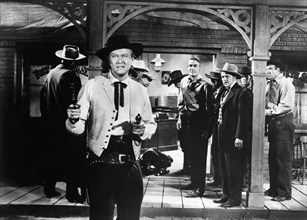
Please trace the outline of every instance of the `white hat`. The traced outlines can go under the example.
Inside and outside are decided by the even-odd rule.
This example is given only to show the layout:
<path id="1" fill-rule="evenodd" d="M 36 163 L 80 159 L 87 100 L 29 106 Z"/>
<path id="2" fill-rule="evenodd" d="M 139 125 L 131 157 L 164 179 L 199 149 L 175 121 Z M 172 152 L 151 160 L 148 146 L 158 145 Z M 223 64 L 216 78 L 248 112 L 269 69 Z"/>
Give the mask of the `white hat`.
<path id="1" fill-rule="evenodd" d="M 139 69 L 144 71 L 149 72 L 149 68 L 146 66 L 145 61 L 141 60 L 133 60 L 133 61 L 132 65 L 134 69 Z"/>

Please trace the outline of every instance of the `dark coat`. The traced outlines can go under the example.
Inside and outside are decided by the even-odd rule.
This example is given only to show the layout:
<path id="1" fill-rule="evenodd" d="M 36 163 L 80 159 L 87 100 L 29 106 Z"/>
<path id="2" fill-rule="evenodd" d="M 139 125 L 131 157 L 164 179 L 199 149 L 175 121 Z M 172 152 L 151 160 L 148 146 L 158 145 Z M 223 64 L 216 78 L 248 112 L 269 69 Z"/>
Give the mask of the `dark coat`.
<path id="1" fill-rule="evenodd" d="M 252 126 L 252 99 L 251 92 L 243 88 L 236 83 L 230 90 L 222 108 L 222 128 L 221 130 L 222 134 L 222 138 L 221 143 L 219 143 L 220 150 L 223 152 L 235 152 L 239 151 L 234 145 L 235 139 L 238 138 L 243 140 L 243 149 L 247 147 L 249 142 Z M 220 100 L 222 95 L 225 91 L 225 87 L 222 87 L 217 96 L 217 100 Z M 218 103 L 218 110 L 221 104 Z M 217 112 L 217 118 L 218 116 L 218 111 Z"/>

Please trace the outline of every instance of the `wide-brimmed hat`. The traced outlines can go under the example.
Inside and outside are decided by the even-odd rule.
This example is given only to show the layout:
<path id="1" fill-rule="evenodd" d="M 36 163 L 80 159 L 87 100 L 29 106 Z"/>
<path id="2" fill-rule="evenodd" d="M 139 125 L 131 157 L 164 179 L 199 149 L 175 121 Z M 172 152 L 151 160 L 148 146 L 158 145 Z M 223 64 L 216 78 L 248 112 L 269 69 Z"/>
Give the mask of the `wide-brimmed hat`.
<path id="1" fill-rule="evenodd" d="M 170 78 L 171 78 L 169 82 L 168 81 L 168 86 L 172 86 L 170 85 L 175 84 L 181 81 L 182 78 L 188 75 L 189 74 L 185 74 L 183 75 L 181 71 L 182 70 L 174 70 L 174 71 L 170 73 Z"/>
<path id="2" fill-rule="evenodd" d="M 221 70 L 217 68 L 212 71 L 210 71 L 210 74 L 204 74 L 210 79 L 221 80 Z"/>
<path id="3" fill-rule="evenodd" d="M 149 68 L 146 66 L 145 61 L 141 60 L 133 60 L 132 65 L 133 68 L 136 69 L 140 69 L 138 70 L 149 72 Z"/>
<path id="4" fill-rule="evenodd" d="M 238 72 L 238 67 L 234 64 L 228 63 L 226 62 L 221 70 L 221 72 L 224 72 L 231 75 L 237 77 L 235 78 L 240 78 L 243 76 L 239 73 Z"/>
<path id="5" fill-rule="evenodd" d="M 183 75 L 181 71 L 182 70 L 176 70 L 170 73 L 170 81 L 168 82 L 168 86 L 172 86 L 170 85 L 175 84 L 179 82 L 180 82 L 183 77 L 187 76 L 187 74 Z"/>
<path id="6" fill-rule="evenodd" d="M 55 52 L 55 55 L 60 58 L 62 59 L 69 60 L 79 60 L 85 58 L 85 55 L 81 54 L 78 46 L 72 45 L 64 45 L 63 50 L 59 50 Z"/>
<path id="7" fill-rule="evenodd" d="M 240 70 L 240 74 L 246 77 L 246 76 L 251 75 L 251 68 L 246 66 L 243 66 Z"/>
<path id="8" fill-rule="evenodd" d="M 133 43 L 129 40 L 128 36 L 124 35 L 113 35 L 115 36 L 111 36 L 107 41 L 104 48 L 98 50 L 96 53 L 97 56 L 104 61 L 107 61 L 107 58 L 110 53 L 115 50 L 125 48 L 130 49 L 132 50 L 135 57 L 137 57 L 141 55 L 143 51 L 143 45 L 139 43 Z"/>

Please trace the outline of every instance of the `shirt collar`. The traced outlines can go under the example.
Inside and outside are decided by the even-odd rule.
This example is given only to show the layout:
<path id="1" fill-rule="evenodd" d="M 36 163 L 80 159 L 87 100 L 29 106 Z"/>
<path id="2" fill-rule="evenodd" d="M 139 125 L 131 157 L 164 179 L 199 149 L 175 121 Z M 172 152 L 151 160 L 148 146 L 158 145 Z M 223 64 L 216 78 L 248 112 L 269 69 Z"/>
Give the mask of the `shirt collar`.
<path id="1" fill-rule="evenodd" d="M 283 74 L 278 74 L 280 75 L 276 76 L 274 80 L 277 82 L 280 82 L 283 78 Z"/>
<path id="2" fill-rule="evenodd" d="M 230 90 L 236 83 L 236 81 L 234 81 L 232 85 L 228 88 L 225 87 L 225 88 Z"/>
<path id="3" fill-rule="evenodd" d="M 111 82 L 112 86 L 114 83 L 115 82 L 119 82 L 119 80 L 113 76 L 111 72 L 109 72 L 109 78 Z M 124 80 L 120 82 L 122 82 L 126 84 L 127 86 L 129 81 L 129 76 Z"/>

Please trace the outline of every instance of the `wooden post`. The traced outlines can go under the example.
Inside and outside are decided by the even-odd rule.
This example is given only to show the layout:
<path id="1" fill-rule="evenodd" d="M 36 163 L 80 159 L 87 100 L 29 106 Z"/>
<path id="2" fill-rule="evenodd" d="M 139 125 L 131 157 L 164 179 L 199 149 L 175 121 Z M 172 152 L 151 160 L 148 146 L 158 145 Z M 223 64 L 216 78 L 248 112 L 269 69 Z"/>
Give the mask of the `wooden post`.
<path id="1" fill-rule="evenodd" d="M 88 43 L 88 57 L 89 75 L 89 79 L 95 76 L 103 74 L 102 73 L 101 60 L 95 55 L 96 51 L 101 48 L 103 47 L 103 5 L 104 1 L 100 0 L 88 0 L 88 7 L 87 20 L 88 33 L 87 37 Z"/>
<path id="2" fill-rule="evenodd" d="M 247 194 L 247 203 L 248 207 L 252 207 L 259 208 L 264 207 L 263 178 L 264 137 L 265 119 L 264 110 L 265 112 L 265 97 L 266 77 L 265 73 L 266 67 L 266 61 L 269 60 L 268 53 L 270 38 L 269 13 L 269 7 L 266 5 L 257 5 L 255 9 L 254 24 L 255 24 L 253 44 L 253 48 L 250 60 L 252 63 L 252 73 L 254 78 L 253 95 L 253 123 L 252 148 L 251 171 L 251 180 L 248 193 Z"/>

